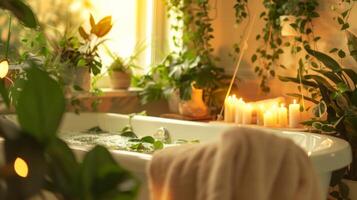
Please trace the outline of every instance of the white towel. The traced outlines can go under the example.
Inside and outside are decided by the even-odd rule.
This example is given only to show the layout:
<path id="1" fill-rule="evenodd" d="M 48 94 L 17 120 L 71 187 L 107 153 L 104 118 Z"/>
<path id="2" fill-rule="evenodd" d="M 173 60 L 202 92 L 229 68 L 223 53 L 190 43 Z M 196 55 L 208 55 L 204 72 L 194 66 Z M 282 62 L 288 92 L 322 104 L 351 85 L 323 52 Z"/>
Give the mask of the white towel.
<path id="1" fill-rule="evenodd" d="M 168 148 L 155 153 L 148 169 L 150 191 L 152 200 L 321 200 L 321 195 L 319 182 L 312 166 L 305 152 L 290 140 L 278 137 L 260 130 L 248 128 L 235 128 L 223 134 L 220 140 L 210 143 L 191 145 L 184 145 L 177 147 Z"/>

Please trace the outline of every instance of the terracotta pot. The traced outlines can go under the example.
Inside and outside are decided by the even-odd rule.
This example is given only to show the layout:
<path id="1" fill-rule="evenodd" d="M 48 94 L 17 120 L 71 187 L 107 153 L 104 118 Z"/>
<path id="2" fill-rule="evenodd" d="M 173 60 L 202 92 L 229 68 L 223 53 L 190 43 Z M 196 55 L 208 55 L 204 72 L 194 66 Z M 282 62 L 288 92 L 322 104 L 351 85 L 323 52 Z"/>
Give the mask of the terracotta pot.
<path id="1" fill-rule="evenodd" d="M 179 112 L 179 103 L 180 101 L 179 92 L 180 91 L 176 90 L 169 96 L 168 101 L 169 111 L 172 113 L 178 114 Z"/>
<path id="2" fill-rule="evenodd" d="M 349 188 L 349 198 L 352 200 L 357 200 L 357 181 L 353 181 L 344 179 L 343 181 Z"/>
<path id="3" fill-rule="evenodd" d="M 202 96 L 203 98 L 203 90 L 201 89 L 197 89 L 193 87 L 192 86 L 191 100 L 185 101 L 180 101 L 179 106 L 179 111 L 181 115 L 198 118 L 208 116 L 208 109 L 204 102 L 203 101 Z"/>
<path id="4" fill-rule="evenodd" d="M 82 67 L 84 68 L 76 68 L 75 70 L 75 74 L 73 82 L 73 85 L 77 86 L 81 88 L 85 91 L 89 91 L 91 86 L 91 78 L 90 73 L 88 69 L 89 68 Z"/>
<path id="5" fill-rule="evenodd" d="M 131 81 L 131 75 L 129 73 L 116 71 L 112 71 L 110 74 L 111 86 L 114 89 L 128 89 L 130 87 Z"/>

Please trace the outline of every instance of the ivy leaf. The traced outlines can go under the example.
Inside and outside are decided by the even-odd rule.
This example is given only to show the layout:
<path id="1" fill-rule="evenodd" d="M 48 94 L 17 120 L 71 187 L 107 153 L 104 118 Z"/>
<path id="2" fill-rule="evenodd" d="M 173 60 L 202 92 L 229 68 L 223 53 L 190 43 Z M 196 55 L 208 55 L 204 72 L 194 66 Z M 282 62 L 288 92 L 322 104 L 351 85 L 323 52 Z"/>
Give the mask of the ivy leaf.
<path id="1" fill-rule="evenodd" d="M 342 25 L 341 30 L 345 30 L 349 28 L 351 26 L 347 23 L 346 23 Z"/>
<path id="2" fill-rule="evenodd" d="M 19 97 L 18 103 L 16 108 L 19 122 L 22 128 L 41 143 L 46 143 L 56 138 L 56 132 L 60 124 L 65 108 L 65 99 L 61 88 L 57 82 L 51 78 L 47 72 L 43 71 L 36 67 L 32 66 L 27 72 L 28 79 Z"/>
<path id="3" fill-rule="evenodd" d="M 338 52 L 338 55 L 341 59 L 346 57 L 346 55 L 344 51 L 340 49 Z"/>
<path id="4" fill-rule="evenodd" d="M 252 63 L 254 63 L 257 59 L 257 55 L 255 54 L 253 54 L 253 56 L 251 58 Z"/>

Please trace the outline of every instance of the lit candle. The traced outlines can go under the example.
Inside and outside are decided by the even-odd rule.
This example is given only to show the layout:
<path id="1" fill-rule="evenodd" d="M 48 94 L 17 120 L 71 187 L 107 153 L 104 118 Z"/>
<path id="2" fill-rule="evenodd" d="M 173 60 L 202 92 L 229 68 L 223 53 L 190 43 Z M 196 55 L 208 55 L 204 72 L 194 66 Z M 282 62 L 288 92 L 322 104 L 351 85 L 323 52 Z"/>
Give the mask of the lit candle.
<path id="1" fill-rule="evenodd" d="M 287 127 L 288 123 L 288 118 L 287 113 L 288 113 L 287 109 L 283 103 L 279 108 L 278 113 L 278 121 L 279 127 Z"/>
<path id="2" fill-rule="evenodd" d="M 252 122 L 252 114 L 253 108 L 251 104 L 247 104 L 244 106 L 243 115 L 242 124 L 251 124 Z"/>
<path id="3" fill-rule="evenodd" d="M 264 114 L 264 126 L 267 127 L 275 127 L 276 125 L 276 114 L 270 110 L 268 112 L 267 110 Z"/>
<path id="4" fill-rule="evenodd" d="M 242 124 L 243 120 L 243 115 L 245 104 L 245 103 L 242 98 L 238 99 L 236 102 L 235 117 L 235 123 Z"/>
<path id="5" fill-rule="evenodd" d="M 300 126 L 301 117 L 300 108 L 300 104 L 297 103 L 295 99 L 292 105 L 291 103 L 289 106 L 289 127 L 292 128 L 296 128 Z"/>
<path id="6" fill-rule="evenodd" d="M 225 107 L 224 118 L 225 122 L 234 122 L 235 116 L 235 108 L 236 96 L 234 95 L 232 96 L 228 96 L 226 100 L 225 101 Z"/>

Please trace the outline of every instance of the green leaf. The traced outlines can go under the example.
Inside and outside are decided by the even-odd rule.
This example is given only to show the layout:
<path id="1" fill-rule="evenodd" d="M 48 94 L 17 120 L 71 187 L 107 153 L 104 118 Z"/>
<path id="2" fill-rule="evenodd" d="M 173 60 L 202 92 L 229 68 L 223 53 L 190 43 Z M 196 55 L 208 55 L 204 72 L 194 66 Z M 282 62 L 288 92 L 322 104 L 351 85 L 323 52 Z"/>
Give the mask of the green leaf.
<path id="1" fill-rule="evenodd" d="M 41 70 L 35 67 L 31 67 L 27 72 L 28 78 L 22 92 L 20 94 L 18 103 L 16 109 L 19 122 L 22 128 L 41 143 L 46 144 L 55 138 L 57 130 L 61 122 L 63 114 L 65 110 L 65 99 L 61 88 L 58 83 L 49 76 L 48 73 Z"/>
<path id="2" fill-rule="evenodd" d="M 302 95 L 301 94 L 293 93 L 287 93 L 286 95 L 297 98 L 301 99 L 302 97 Z M 317 104 L 320 102 L 312 98 L 305 96 L 303 96 L 305 100 L 309 101 L 313 103 Z"/>
<path id="3" fill-rule="evenodd" d="M 341 58 L 345 58 L 346 56 L 345 52 L 344 51 L 340 49 L 338 52 L 338 56 Z"/>
<path id="4" fill-rule="evenodd" d="M 351 26 L 347 23 L 346 23 L 342 25 L 341 30 L 345 30 L 349 28 Z"/>
<path id="5" fill-rule="evenodd" d="M 159 150 L 164 148 L 164 144 L 160 141 L 155 141 L 153 145 L 154 146 L 154 150 Z"/>
<path id="6" fill-rule="evenodd" d="M 141 141 L 145 143 L 155 144 L 153 143 L 155 143 L 155 139 L 153 137 L 149 136 L 144 136 L 146 137 L 141 138 Z"/>
<path id="7" fill-rule="evenodd" d="M 335 73 L 330 71 L 324 70 L 312 70 L 319 73 L 328 78 L 333 82 L 336 84 L 343 82 L 343 80 Z"/>
<path id="8" fill-rule="evenodd" d="M 343 71 L 346 75 L 347 74 L 348 77 L 352 80 L 355 85 L 357 85 L 357 74 L 354 70 L 350 69 L 348 69 L 344 68 Z"/>
<path id="9" fill-rule="evenodd" d="M 38 27 L 38 23 L 36 18 L 30 7 L 20 0 L 4 0 L 0 1 L 0 8 L 2 8 L 8 10 L 14 14 L 24 25 L 30 28 L 36 28 Z"/>
<path id="10" fill-rule="evenodd" d="M 10 106 L 10 102 L 8 90 L 5 87 L 4 81 L 2 79 L 0 82 L 0 94 L 2 98 L 2 99 L 8 108 Z"/>
<path id="11" fill-rule="evenodd" d="M 82 199 L 102 199 L 107 196 L 114 191 L 117 190 L 116 194 L 117 193 L 129 194 L 133 199 L 136 194 L 137 182 L 133 178 L 130 173 L 118 165 L 109 152 L 105 147 L 97 146 L 89 152 L 86 155 L 81 166 L 81 176 L 80 182 L 82 194 Z M 134 186 L 127 190 L 121 189 L 120 185 L 129 182 L 127 181 L 132 181 Z"/>
<path id="12" fill-rule="evenodd" d="M 328 68 L 335 72 L 340 72 L 342 69 L 338 62 L 334 60 L 334 59 L 327 55 L 321 52 L 315 51 L 313 50 L 309 47 L 305 47 L 305 49 L 309 54 L 313 56 L 320 61 Z"/>
<path id="13" fill-rule="evenodd" d="M 297 78 L 291 77 L 287 77 L 279 76 L 279 80 L 283 82 L 292 82 L 298 84 L 300 84 L 300 80 Z M 306 80 L 302 79 L 304 80 L 301 80 L 302 84 L 308 86 L 317 88 L 318 86 L 315 82 Z"/>
<path id="14" fill-rule="evenodd" d="M 71 196 L 73 199 L 78 191 L 78 180 L 79 166 L 73 153 L 71 149 L 67 145 L 66 143 L 59 139 L 56 139 L 50 144 L 46 150 L 46 154 L 48 155 L 48 162 L 49 172 L 53 186 L 61 193 L 65 196 Z"/>
<path id="15" fill-rule="evenodd" d="M 124 137 L 137 138 L 138 138 L 136 134 L 132 131 L 124 131 L 126 132 L 122 132 L 120 135 Z"/>

